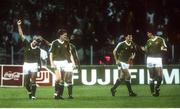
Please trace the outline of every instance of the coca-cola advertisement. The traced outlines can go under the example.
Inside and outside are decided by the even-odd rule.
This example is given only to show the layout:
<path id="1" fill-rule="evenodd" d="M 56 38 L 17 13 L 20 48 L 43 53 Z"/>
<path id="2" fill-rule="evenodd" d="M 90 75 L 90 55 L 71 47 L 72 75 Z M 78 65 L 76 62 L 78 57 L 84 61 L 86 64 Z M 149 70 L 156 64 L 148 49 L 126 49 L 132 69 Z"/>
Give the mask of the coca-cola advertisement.
<path id="1" fill-rule="evenodd" d="M 2 77 L 1 78 L 2 86 L 23 86 L 23 77 L 22 70 L 22 66 L 1 66 L 1 75 Z"/>
<path id="2" fill-rule="evenodd" d="M 23 66 L 21 65 L 0 65 L 0 86 L 7 87 L 20 86 L 24 86 L 23 77 L 24 79 L 23 72 Z M 51 70 L 46 67 L 42 67 L 40 71 L 37 74 L 36 82 L 38 86 L 53 86 L 55 80 L 53 79 L 55 79 L 54 74 Z"/>

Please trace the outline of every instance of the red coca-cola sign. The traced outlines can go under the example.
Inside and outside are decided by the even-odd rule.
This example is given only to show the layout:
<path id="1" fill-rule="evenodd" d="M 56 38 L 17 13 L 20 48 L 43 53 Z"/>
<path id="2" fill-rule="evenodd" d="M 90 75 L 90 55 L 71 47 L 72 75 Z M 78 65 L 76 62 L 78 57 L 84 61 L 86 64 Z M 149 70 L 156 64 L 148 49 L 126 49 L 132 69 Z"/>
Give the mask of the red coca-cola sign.
<path id="1" fill-rule="evenodd" d="M 22 65 L 0 65 L 0 85 L 3 86 L 24 86 L 24 82 L 23 67 Z M 40 71 L 37 74 L 36 82 L 38 86 L 53 86 L 54 82 L 54 73 L 52 71 L 45 67 L 42 67 Z"/>

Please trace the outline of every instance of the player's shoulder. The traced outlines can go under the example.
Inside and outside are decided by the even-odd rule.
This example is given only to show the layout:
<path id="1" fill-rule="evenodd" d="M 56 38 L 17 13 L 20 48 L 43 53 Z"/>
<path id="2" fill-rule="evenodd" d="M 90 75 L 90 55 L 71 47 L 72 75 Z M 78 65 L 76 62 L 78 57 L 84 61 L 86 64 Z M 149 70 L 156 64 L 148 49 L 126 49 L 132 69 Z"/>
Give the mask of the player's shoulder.
<path id="1" fill-rule="evenodd" d="M 149 42 L 153 40 L 150 38 L 146 41 Z"/>
<path id="2" fill-rule="evenodd" d="M 165 39 L 159 36 L 155 36 L 158 38 L 156 39 L 163 40 Z"/>
<path id="3" fill-rule="evenodd" d="M 58 43 L 58 39 L 56 39 L 52 41 L 52 44 Z"/>
<path id="4" fill-rule="evenodd" d="M 126 43 L 124 42 L 126 41 L 120 41 L 122 42 L 118 42 L 117 46 L 118 44 L 118 46 Z"/>
<path id="5" fill-rule="evenodd" d="M 119 41 L 115 48 L 116 49 L 117 49 L 123 45 L 124 41 L 120 42 Z"/>
<path id="6" fill-rule="evenodd" d="M 69 43 L 71 47 L 75 48 L 76 47 L 73 43 Z"/>
<path id="7" fill-rule="evenodd" d="M 165 39 L 159 36 L 156 36 L 156 40 L 160 42 L 164 42 L 165 40 Z"/>
<path id="8" fill-rule="evenodd" d="M 33 40 L 29 40 L 25 38 L 24 37 L 23 44 L 25 45 L 29 45 L 32 41 Z"/>

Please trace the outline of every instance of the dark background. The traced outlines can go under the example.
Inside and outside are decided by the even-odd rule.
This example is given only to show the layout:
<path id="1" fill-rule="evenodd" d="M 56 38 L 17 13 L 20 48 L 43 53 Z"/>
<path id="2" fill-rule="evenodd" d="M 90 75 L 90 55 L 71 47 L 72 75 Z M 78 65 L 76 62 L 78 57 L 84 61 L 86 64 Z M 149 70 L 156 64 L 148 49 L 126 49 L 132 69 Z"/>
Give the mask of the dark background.
<path id="1" fill-rule="evenodd" d="M 146 32 L 152 30 L 159 35 L 165 39 L 168 46 L 168 52 L 163 56 L 165 57 L 164 64 L 180 64 L 180 53 L 178 52 L 180 45 L 180 0 L 0 0 L 0 64 L 12 64 L 11 61 L 12 46 L 14 50 L 14 60 L 13 64 L 23 64 L 23 54 L 22 50 L 23 46 L 18 34 L 16 21 L 20 18 L 23 22 L 23 28 L 24 34 L 31 38 L 35 35 L 41 35 L 50 42 L 57 38 L 56 33 L 59 28 L 66 28 L 68 31 L 72 42 L 76 45 L 78 52 L 80 58 L 81 64 L 92 64 L 90 61 L 90 46 L 94 47 L 93 48 L 93 64 L 114 64 L 114 60 L 112 56 L 112 51 L 119 41 L 122 41 L 124 35 L 129 33 L 133 34 L 134 42 L 141 46 L 145 44 L 147 39 Z M 137 51 L 137 56 L 135 60 L 135 64 L 144 64 L 144 55 L 141 51 Z M 155 16 L 150 20 L 147 14 Z M 110 60 L 107 59 L 110 57 Z"/>

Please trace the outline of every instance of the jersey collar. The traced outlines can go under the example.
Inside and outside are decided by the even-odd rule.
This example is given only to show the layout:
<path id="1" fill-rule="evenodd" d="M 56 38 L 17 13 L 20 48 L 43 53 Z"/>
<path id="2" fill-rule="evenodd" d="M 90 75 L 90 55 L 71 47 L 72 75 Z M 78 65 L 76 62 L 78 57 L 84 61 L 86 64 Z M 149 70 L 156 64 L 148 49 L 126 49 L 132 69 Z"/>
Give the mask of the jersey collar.
<path id="1" fill-rule="evenodd" d="M 32 44 L 32 42 L 30 45 L 32 49 L 36 49 L 37 47 L 38 46 L 33 47 Z"/>
<path id="2" fill-rule="evenodd" d="M 62 44 L 65 42 L 63 41 L 59 39 L 58 38 L 58 42 Z"/>
<path id="3" fill-rule="evenodd" d="M 158 38 L 157 37 L 156 35 L 155 37 L 150 40 L 154 41 Z"/>
<path id="4" fill-rule="evenodd" d="M 129 47 L 131 44 L 131 42 L 129 43 L 128 44 L 126 40 L 124 41 Z"/>

